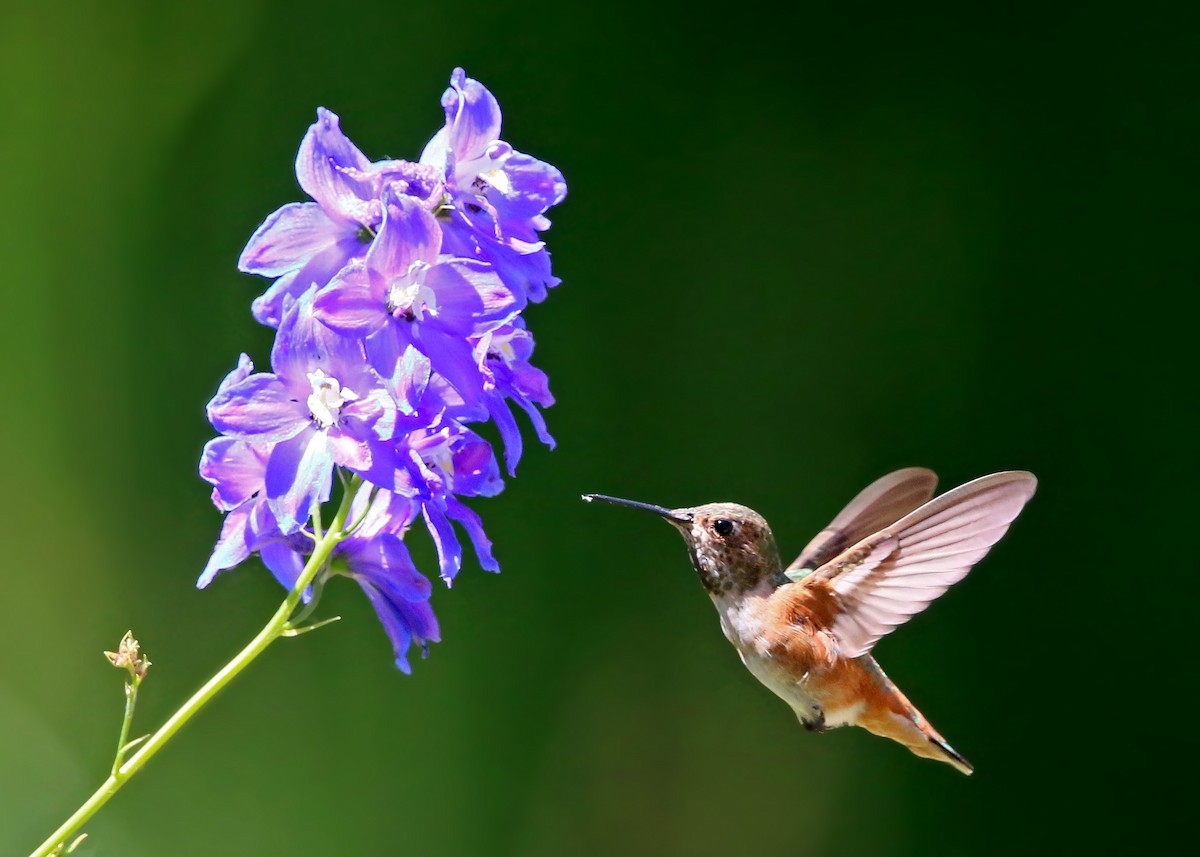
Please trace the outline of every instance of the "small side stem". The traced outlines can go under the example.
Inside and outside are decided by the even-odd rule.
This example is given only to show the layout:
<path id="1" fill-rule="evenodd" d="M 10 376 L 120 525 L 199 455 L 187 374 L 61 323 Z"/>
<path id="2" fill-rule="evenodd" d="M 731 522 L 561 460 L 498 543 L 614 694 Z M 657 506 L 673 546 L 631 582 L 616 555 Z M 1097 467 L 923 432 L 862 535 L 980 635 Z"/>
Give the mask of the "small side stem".
<path id="1" fill-rule="evenodd" d="M 126 700 L 124 717 L 121 728 L 113 765 L 110 773 L 116 776 L 124 759 L 130 728 L 134 714 L 138 690 L 141 678 L 135 677 L 125 684 L 125 692 Z"/>
<path id="2" fill-rule="evenodd" d="M 266 626 L 228 663 L 215 674 L 197 691 L 125 762 L 121 761 L 132 713 L 132 700 L 127 696 L 126 721 L 123 726 L 117 761 L 110 776 L 72 816 L 32 853 L 30 857 L 48 857 L 61 844 L 74 834 L 135 774 L 146 764 L 171 737 L 223 688 L 289 628 L 289 622 L 305 591 L 328 560 L 338 542 L 343 538 L 345 523 L 355 491 L 361 484 L 361 478 L 355 477 L 346 491 L 339 508 L 328 528 L 318 542 L 295 585 Z"/>

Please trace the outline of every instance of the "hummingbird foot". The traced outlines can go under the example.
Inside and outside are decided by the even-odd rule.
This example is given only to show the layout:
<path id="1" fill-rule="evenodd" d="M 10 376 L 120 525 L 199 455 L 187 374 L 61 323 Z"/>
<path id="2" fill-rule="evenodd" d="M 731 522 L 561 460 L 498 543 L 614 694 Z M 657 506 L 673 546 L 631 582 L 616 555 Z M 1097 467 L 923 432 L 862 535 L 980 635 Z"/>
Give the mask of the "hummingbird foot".
<path id="1" fill-rule="evenodd" d="M 812 713 L 810 717 L 806 717 L 802 716 L 799 718 L 804 728 L 811 732 L 821 732 L 826 731 L 826 722 L 823 709 L 819 706 L 813 705 L 811 709 Z"/>

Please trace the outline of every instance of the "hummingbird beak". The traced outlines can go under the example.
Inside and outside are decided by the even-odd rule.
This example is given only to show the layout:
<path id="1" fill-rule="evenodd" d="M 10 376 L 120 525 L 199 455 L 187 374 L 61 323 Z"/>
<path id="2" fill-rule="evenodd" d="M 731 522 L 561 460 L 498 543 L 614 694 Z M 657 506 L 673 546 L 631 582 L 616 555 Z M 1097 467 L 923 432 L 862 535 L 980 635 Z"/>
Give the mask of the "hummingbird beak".
<path id="1" fill-rule="evenodd" d="M 671 510 L 661 506 L 598 494 L 582 494 L 582 499 L 587 502 L 600 501 L 636 508 L 652 512 L 675 524 L 690 524 L 692 520 L 692 514 L 675 510 Z"/>

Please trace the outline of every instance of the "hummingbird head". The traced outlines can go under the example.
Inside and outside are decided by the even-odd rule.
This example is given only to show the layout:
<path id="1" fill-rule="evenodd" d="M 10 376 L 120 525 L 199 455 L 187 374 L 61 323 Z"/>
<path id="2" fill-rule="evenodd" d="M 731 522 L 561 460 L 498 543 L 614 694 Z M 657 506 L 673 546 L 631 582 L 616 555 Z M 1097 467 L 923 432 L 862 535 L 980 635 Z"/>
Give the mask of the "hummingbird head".
<path id="1" fill-rule="evenodd" d="M 770 527 L 762 516 L 747 507 L 732 503 L 717 503 L 674 509 L 601 495 L 584 495 L 585 501 L 598 500 L 645 509 L 661 516 L 679 530 L 687 544 L 693 565 L 703 585 L 712 596 L 737 595 L 755 588 L 764 580 L 781 574 L 781 565 L 777 548 Z"/>

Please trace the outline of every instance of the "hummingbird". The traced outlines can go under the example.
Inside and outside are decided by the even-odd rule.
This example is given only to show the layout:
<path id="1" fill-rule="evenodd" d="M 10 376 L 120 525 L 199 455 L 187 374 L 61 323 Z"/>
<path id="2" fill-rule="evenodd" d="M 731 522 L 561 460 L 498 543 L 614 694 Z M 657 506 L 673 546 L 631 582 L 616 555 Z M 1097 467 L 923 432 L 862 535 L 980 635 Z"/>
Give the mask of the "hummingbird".
<path id="1" fill-rule="evenodd" d="M 1036 489 L 1036 477 L 1025 471 L 999 472 L 973 480 L 933 499 L 938 477 L 926 468 L 907 468 L 885 475 L 860 492 L 804 549 L 792 563 L 784 568 L 770 526 L 761 515 L 742 505 L 725 502 L 673 509 L 599 494 L 583 494 L 584 501 L 598 500 L 646 510 L 661 516 L 683 534 L 695 570 L 718 611 L 722 630 L 752 674 L 793 709 L 803 726 L 815 732 L 853 724 L 903 745 L 916 755 L 948 763 L 966 775 L 973 766 L 940 735 L 882 670 L 870 653 L 880 639 L 918 613 L 971 570 L 1006 531 Z"/>

